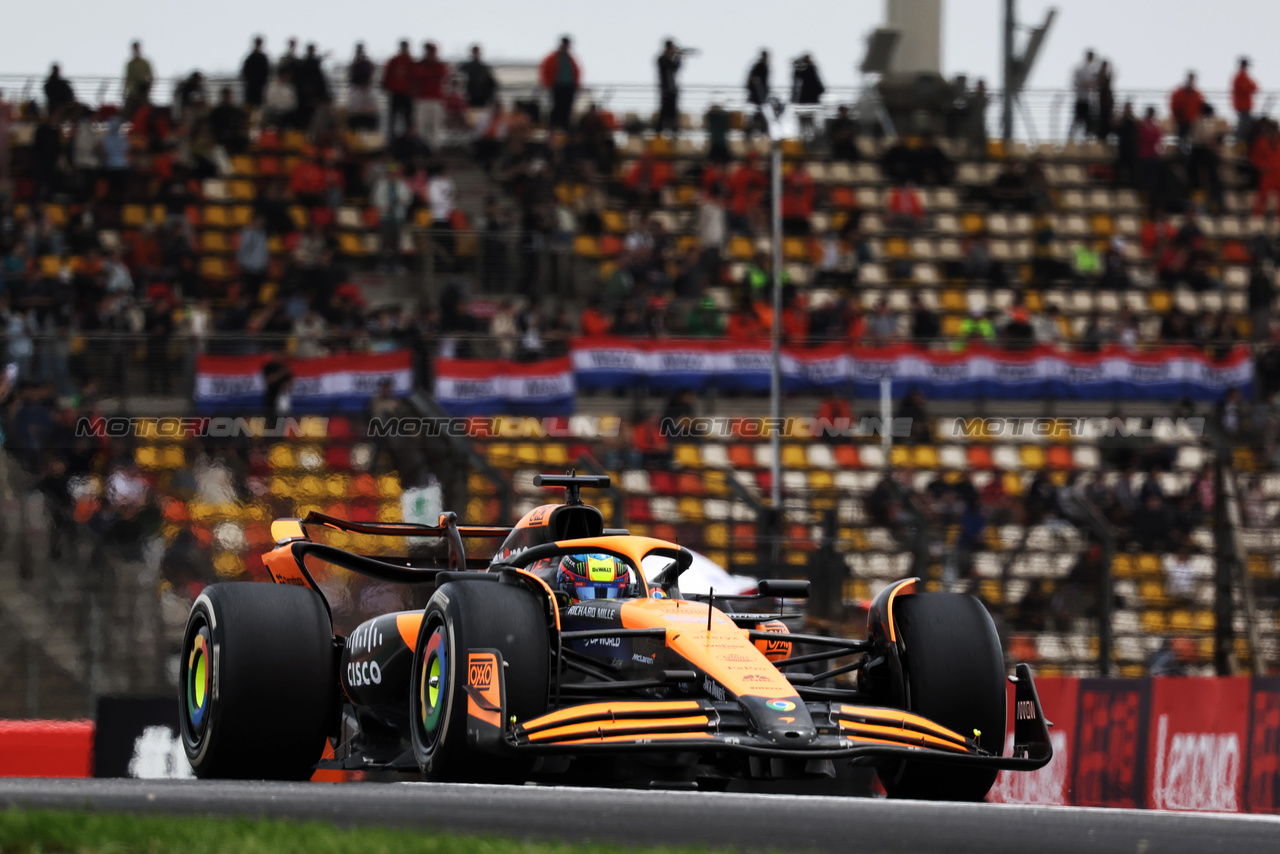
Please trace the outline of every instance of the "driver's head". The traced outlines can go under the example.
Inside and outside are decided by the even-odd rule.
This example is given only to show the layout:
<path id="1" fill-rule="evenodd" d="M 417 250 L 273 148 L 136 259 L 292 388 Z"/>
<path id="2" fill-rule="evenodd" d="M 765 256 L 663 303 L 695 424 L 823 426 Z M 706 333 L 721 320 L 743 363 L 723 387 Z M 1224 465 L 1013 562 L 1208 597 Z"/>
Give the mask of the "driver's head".
<path id="1" fill-rule="evenodd" d="M 561 559 L 555 586 L 574 603 L 587 600 L 614 599 L 625 596 L 630 586 L 630 572 L 622 561 L 609 554 L 570 554 Z"/>

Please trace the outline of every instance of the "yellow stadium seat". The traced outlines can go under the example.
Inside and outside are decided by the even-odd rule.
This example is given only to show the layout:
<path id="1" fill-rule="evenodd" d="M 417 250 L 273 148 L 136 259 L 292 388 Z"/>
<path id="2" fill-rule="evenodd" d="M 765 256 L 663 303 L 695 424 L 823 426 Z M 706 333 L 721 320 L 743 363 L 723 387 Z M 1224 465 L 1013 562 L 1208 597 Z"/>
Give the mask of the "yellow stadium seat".
<path id="1" fill-rule="evenodd" d="M 257 174 L 254 159 L 246 155 L 238 155 L 231 158 L 232 173 L 237 176 L 246 177 L 253 177 Z"/>
<path id="2" fill-rule="evenodd" d="M 982 214 L 975 211 L 969 211 L 962 214 L 961 219 L 961 227 L 966 233 L 973 234 L 986 230 L 986 223 L 985 218 Z"/>
<path id="3" fill-rule="evenodd" d="M 803 446 L 789 444 L 782 447 L 782 458 L 781 462 L 783 467 L 790 470 L 803 469 L 808 468 L 808 460 Z"/>
<path id="4" fill-rule="evenodd" d="M 228 277 L 229 273 L 225 262 L 222 258 L 213 256 L 203 256 L 200 261 L 200 270 L 203 277 L 211 279 L 224 279 Z"/>
<path id="5" fill-rule="evenodd" d="M 1139 554 L 1137 561 L 1137 568 L 1139 576 L 1156 576 L 1161 574 L 1161 564 L 1160 559 L 1157 555 L 1149 553 Z"/>
<path id="6" fill-rule="evenodd" d="M 754 256 L 755 252 L 754 247 L 750 239 L 741 235 L 736 235 L 731 238 L 728 248 L 728 256 L 731 260 L 746 261 L 751 260 Z"/>
<path id="7" fill-rule="evenodd" d="M 146 210 L 142 205 L 134 204 L 129 204 L 124 206 L 122 214 L 123 223 L 127 227 L 139 228 L 147 222 Z"/>
<path id="8" fill-rule="evenodd" d="M 402 488 L 398 477 L 394 474 L 386 474 L 379 477 L 377 482 L 380 496 L 385 499 L 399 499 L 402 493 Z"/>
<path id="9" fill-rule="evenodd" d="M 909 466 L 911 463 L 911 451 L 909 447 L 898 445 L 891 446 L 890 461 L 890 466 L 895 469 Z"/>
<path id="10" fill-rule="evenodd" d="M 1150 634 L 1160 635 L 1164 633 L 1166 629 L 1166 625 L 1163 612 L 1155 609 L 1146 609 L 1142 612 L 1141 621 L 1143 629 Z"/>
<path id="11" fill-rule="evenodd" d="M 1027 469 L 1033 471 L 1038 471 L 1044 467 L 1045 461 L 1045 454 L 1043 448 L 1037 445 L 1023 445 L 1020 449 L 1020 461 L 1022 466 Z"/>
<path id="12" fill-rule="evenodd" d="M 574 237 L 573 250 L 575 254 L 583 257 L 592 258 L 599 257 L 600 253 L 599 247 L 594 237 L 584 234 L 580 234 Z"/>
<path id="13" fill-rule="evenodd" d="M 544 456 L 543 461 L 545 465 L 562 467 L 568 465 L 570 461 L 567 447 L 561 443 L 549 443 L 544 448 Z"/>
<path id="14" fill-rule="evenodd" d="M 516 446 L 515 451 L 515 459 L 517 463 L 527 466 L 536 466 L 541 462 L 537 445 L 527 443 L 523 443 Z"/>
<path id="15" fill-rule="evenodd" d="M 964 293 L 958 289 L 944 289 L 941 293 L 941 298 L 940 303 L 943 310 L 949 312 L 967 312 L 968 308 L 968 304 Z"/>
<path id="16" fill-rule="evenodd" d="M 152 469 L 158 467 L 159 454 L 154 446 L 139 446 L 135 452 L 135 462 L 138 467 L 142 469 Z"/>
<path id="17" fill-rule="evenodd" d="M 185 453 L 181 446 L 176 444 L 167 446 L 161 451 L 159 464 L 162 469 L 169 470 L 174 470 L 181 469 L 186 467 Z"/>
<path id="18" fill-rule="evenodd" d="M 914 448 L 912 456 L 912 463 L 917 469 L 933 470 L 938 468 L 938 460 L 937 451 L 935 447 L 928 445 L 921 445 Z"/>
<path id="19" fill-rule="evenodd" d="M 207 205 L 203 208 L 202 215 L 202 222 L 205 226 L 212 227 L 224 228 L 229 226 L 228 208 L 220 205 Z"/>
<path id="20" fill-rule="evenodd" d="M 701 455 L 698 446 L 686 444 L 675 445 L 673 459 L 674 463 L 679 467 L 686 468 L 700 468 L 702 465 Z"/>
<path id="21" fill-rule="evenodd" d="M 1151 311 L 1160 314 L 1167 314 L 1170 310 L 1172 306 L 1172 301 L 1168 292 L 1161 290 L 1154 290 L 1149 293 L 1149 306 Z"/>
<path id="22" fill-rule="evenodd" d="M 834 477 L 832 472 L 825 470 L 811 470 L 808 476 L 808 485 L 811 490 L 825 490 L 834 488 Z"/>
<path id="23" fill-rule="evenodd" d="M 1004 485 L 1006 493 L 1012 496 L 1020 496 L 1024 492 L 1022 480 L 1015 472 L 1005 472 Z"/>
<path id="24" fill-rule="evenodd" d="M 226 236 L 223 232 L 210 230 L 201 232 L 201 247 L 203 251 L 215 253 L 224 253 L 228 251 L 229 247 Z"/>
<path id="25" fill-rule="evenodd" d="M 615 234 L 625 233 L 627 230 L 627 225 L 626 220 L 622 213 L 616 210 L 605 210 L 602 215 L 603 225 L 606 231 Z"/>
<path id="26" fill-rule="evenodd" d="M 691 523 L 701 523 L 704 518 L 703 503 L 701 499 L 691 496 L 685 496 L 678 500 L 677 510 L 681 519 L 686 522 Z"/>
<path id="27" fill-rule="evenodd" d="M 256 195 L 255 188 L 253 182 L 245 180 L 234 180 L 229 182 L 228 188 L 233 199 L 239 201 L 253 201 Z"/>
<path id="28" fill-rule="evenodd" d="M 1116 578 L 1130 578 L 1136 576 L 1136 570 L 1131 555 L 1124 553 L 1117 553 L 1113 556 L 1112 565 L 1112 569 L 1113 573 Z"/>
<path id="29" fill-rule="evenodd" d="M 293 450 L 289 445 L 283 444 L 274 444 L 268 450 L 268 464 L 274 470 L 286 470 L 293 469 L 296 464 Z"/>
<path id="30" fill-rule="evenodd" d="M 53 278 L 58 276 L 62 267 L 61 260 L 57 256 L 47 255 L 40 257 L 40 270 L 42 275 L 49 278 Z"/>
<path id="31" fill-rule="evenodd" d="M 790 261 L 807 261 L 810 255 L 807 243 L 803 238 L 797 237 L 785 237 L 783 243 L 783 249 L 784 257 Z"/>

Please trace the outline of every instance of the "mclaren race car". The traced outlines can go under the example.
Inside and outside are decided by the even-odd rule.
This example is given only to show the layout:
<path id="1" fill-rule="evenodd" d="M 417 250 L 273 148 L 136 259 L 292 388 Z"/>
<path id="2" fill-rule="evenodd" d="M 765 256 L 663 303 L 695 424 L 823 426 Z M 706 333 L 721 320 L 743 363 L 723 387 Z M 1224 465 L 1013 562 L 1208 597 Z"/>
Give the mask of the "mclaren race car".
<path id="1" fill-rule="evenodd" d="M 924 592 L 915 578 L 889 585 L 870 604 L 866 637 L 849 639 L 791 633 L 764 605 L 808 595 L 808 581 L 761 580 L 751 596 L 682 595 L 679 582 L 693 555 L 680 545 L 605 528 L 602 512 L 581 500 L 581 488 L 608 486 L 608 477 L 567 474 L 537 478 L 540 486 L 565 488 L 565 503 L 533 508 L 512 528 L 459 525 L 453 513 L 443 513 L 438 525 L 353 523 L 317 513 L 272 523 L 275 546 L 263 559 L 276 584 L 228 583 L 209 585 L 193 603 L 180 658 L 181 738 L 194 771 L 203 778 L 306 779 L 318 768 L 419 773 L 431 780 L 486 782 L 548 781 L 725 787 L 732 781 L 831 777 L 838 762 L 872 765 L 890 797 L 982 800 L 1001 769 L 1034 771 L 1049 762 L 1053 751 L 1029 666 L 1016 667 L 1012 750 L 1005 756 L 1007 705 L 1005 664 L 993 624 L 981 603 L 969 596 Z M 333 633 L 331 610 L 312 573 L 320 561 L 385 582 L 418 586 L 426 607 L 371 618 L 344 637 Z M 362 555 L 311 539 L 308 529 L 443 542 L 432 557 L 391 558 Z M 489 558 L 469 556 L 464 543 L 499 542 Z M 665 567 L 646 580 L 641 562 L 662 559 Z"/>

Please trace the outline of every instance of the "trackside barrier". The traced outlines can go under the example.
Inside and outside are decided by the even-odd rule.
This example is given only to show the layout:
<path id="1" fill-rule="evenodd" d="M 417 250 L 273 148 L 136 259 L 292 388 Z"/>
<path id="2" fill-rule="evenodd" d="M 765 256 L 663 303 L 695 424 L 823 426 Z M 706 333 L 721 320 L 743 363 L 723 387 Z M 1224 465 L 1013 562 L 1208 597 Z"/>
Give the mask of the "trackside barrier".
<path id="1" fill-rule="evenodd" d="M 90 777 L 93 771 L 94 722 L 86 721 L 5 720 L 0 722 L 0 776 L 15 777 Z"/>
<path id="2" fill-rule="evenodd" d="M 1000 802 L 1228 812 L 1280 813 L 1280 677 L 1112 679 L 1045 678 L 1035 682 L 1047 717 L 1056 725 L 1050 730 L 1055 756 L 1046 768 L 1025 775 L 1002 772 L 989 800 Z"/>

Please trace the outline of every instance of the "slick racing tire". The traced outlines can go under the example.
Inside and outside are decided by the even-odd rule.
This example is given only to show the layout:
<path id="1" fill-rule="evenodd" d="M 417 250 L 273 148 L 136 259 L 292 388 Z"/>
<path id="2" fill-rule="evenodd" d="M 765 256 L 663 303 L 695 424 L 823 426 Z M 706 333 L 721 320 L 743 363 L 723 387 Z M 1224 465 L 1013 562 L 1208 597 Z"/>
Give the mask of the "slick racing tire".
<path id="1" fill-rule="evenodd" d="M 263 583 L 221 583 L 206 587 L 195 601 L 189 615 L 181 655 L 178 694 L 182 743 L 195 773 L 199 778 L 308 780 L 321 757 L 333 713 L 336 689 L 331 621 L 323 600 L 317 592 L 301 587 Z"/>
<path id="2" fill-rule="evenodd" d="M 1003 751 L 1006 722 L 1006 697 L 1004 659 L 994 624 L 983 605 L 972 596 L 941 593 L 921 593 L 901 597 L 896 604 L 894 618 L 902 645 L 901 649 L 909 700 L 907 709 L 971 739 L 978 730 L 980 747 L 998 755 Z M 876 770 L 889 797 L 929 800 L 981 801 L 996 780 L 997 770 L 968 768 L 942 763 L 904 761 L 880 767 Z"/>
<path id="3" fill-rule="evenodd" d="M 513 584 L 454 581 L 440 586 L 426 607 L 416 647 L 410 686 L 410 726 L 415 757 L 424 775 L 432 781 L 505 783 L 525 781 L 532 768 L 532 759 L 482 753 L 467 744 L 467 703 L 468 649 L 495 649 L 502 654 L 506 715 L 523 722 L 546 712 L 549 680 L 549 636 L 545 606 L 531 590 Z"/>

